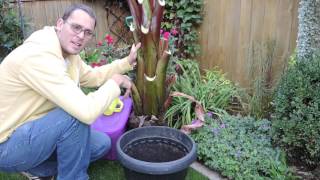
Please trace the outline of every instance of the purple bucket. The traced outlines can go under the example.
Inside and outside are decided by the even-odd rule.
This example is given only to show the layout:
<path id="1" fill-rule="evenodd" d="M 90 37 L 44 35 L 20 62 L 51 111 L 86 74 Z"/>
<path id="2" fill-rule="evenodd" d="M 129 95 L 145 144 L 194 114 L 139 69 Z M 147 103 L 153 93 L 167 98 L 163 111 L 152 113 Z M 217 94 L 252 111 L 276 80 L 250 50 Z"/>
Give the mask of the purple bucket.
<path id="1" fill-rule="evenodd" d="M 112 146 L 110 151 L 109 152 L 104 158 L 105 159 L 111 160 L 115 160 L 117 159 L 116 146 L 117 141 L 121 135 L 125 132 L 126 128 L 126 124 L 130 115 L 132 107 L 132 99 L 130 98 L 125 98 L 121 96 L 120 98 L 124 104 L 121 112 L 115 112 L 111 115 L 108 116 L 104 115 L 99 116 L 96 120 L 91 126 L 91 128 L 104 133 L 108 135 L 111 139 Z"/>

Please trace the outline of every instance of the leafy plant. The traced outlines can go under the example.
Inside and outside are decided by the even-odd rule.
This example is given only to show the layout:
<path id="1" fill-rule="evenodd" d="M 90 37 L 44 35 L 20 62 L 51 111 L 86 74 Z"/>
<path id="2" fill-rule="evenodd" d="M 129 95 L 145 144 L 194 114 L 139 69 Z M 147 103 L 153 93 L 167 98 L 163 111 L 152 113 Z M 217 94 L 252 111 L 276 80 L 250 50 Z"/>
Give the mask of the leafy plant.
<path id="1" fill-rule="evenodd" d="M 17 16 L 16 12 L 13 7 L 12 4 L 10 4 L 9 0 L 0 0 L 0 63 L 4 57 L 16 47 L 22 43 L 23 39 L 23 33 L 19 23 L 19 20 Z"/>
<path id="2" fill-rule="evenodd" d="M 313 167 L 319 165 L 320 155 L 320 120 L 320 93 L 319 95 L 320 87 L 320 55 L 316 54 L 311 58 L 305 61 L 297 61 L 296 57 L 293 58 L 294 62 L 290 62 L 287 72 L 283 75 L 278 87 L 277 86 L 274 102 L 274 112 L 272 120 L 274 142 L 282 147 L 290 157 Z"/>
<path id="3" fill-rule="evenodd" d="M 249 93 L 250 97 L 248 99 L 248 110 L 250 115 L 259 118 L 267 118 L 271 110 L 271 103 L 273 93 L 272 70 L 272 65 L 275 58 L 275 41 L 270 40 L 263 43 L 253 43 L 249 49 L 248 64 L 248 79 L 252 79 L 250 85 Z"/>
<path id="4" fill-rule="evenodd" d="M 222 175 L 232 179 L 291 179 L 295 179 L 290 168 L 286 165 L 284 153 L 282 153 L 280 149 L 272 147 L 270 134 L 271 124 L 269 120 L 259 120 L 249 117 L 238 117 L 227 115 L 223 115 L 220 120 L 206 115 L 206 123 L 204 127 L 197 130 L 191 135 L 198 145 L 197 153 L 200 161 L 210 168 L 219 171 Z"/>
<path id="5" fill-rule="evenodd" d="M 93 67 L 100 66 L 105 64 L 110 63 L 115 59 L 117 59 L 122 58 L 128 54 L 129 54 L 129 47 L 122 48 L 116 48 L 114 45 L 114 40 L 112 36 L 108 34 L 106 34 L 104 38 L 104 40 L 98 42 L 95 48 L 90 47 L 82 51 L 81 51 L 80 55 L 85 62 Z"/>
<path id="6" fill-rule="evenodd" d="M 203 106 L 204 111 L 209 111 L 213 112 L 217 114 L 224 114 L 228 107 L 233 97 L 237 97 L 237 90 L 236 86 L 231 83 L 231 81 L 227 80 L 220 71 L 214 70 L 206 71 L 202 77 L 199 67 L 197 62 L 190 60 L 180 60 L 176 62 L 177 79 L 175 83 L 171 86 L 171 91 L 175 91 L 183 93 L 193 97 L 195 99 Z M 168 122 L 169 126 L 179 128 L 183 125 L 190 124 L 195 117 L 195 113 L 194 108 L 195 104 L 187 98 L 179 96 L 174 96 L 170 105 L 166 113 L 165 117 Z"/>
<path id="7" fill-rule="evenodd" d="M 164 110 L 164 102 L 166 98 L 166 88 L 165 84 L 167 67 L 171 52 L 169 50 L 169 39 L 160 37 L 161 21 L 162 23 L 165 0 L 127 0 L 133 18 L 133 22 L 130 27 L 130 28 L 134 35 L 135 42 L 141 41 L 141 50 L 138 54 L 137 61 L 136 76 L 135 85 L 132 92 L 134 103 L 135 114 L 139 116 L 144 115 L 152 115 L 160 117 Z"/>
<path id="8" fill-rule="evenodd" d="M 162 27 L 167 30 L 171 30 L 171 32 L 175 31 L 178 36 L 177 40 L 175 44 L 178 50 L 178 57 L 183 58 L 187 58 L 194 57 L 200 53 L 200 47 L 198 43 L 198 33 L 196 29 L 198 25 L 202 23 L 203 4 L 203 0 L 167 0 L 166 5 L 164 17 L 164 21 Z"/>

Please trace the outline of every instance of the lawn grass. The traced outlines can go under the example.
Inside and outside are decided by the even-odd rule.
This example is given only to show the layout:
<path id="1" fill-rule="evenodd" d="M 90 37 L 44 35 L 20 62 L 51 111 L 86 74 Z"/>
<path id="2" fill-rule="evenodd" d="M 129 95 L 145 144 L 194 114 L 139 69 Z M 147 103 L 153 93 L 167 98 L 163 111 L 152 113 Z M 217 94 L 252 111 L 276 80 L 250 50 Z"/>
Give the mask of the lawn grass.
<path id="1" fill-rule="evenodd" d="M 121 165 L 116 161 L 110 161 L 100 160 L 96 162 L 95 162 L 90 165 L 88 173 L 89 173 L 90 179 L 91 180 L 125 180 L 124 173 Z M 186 180 L 207 180 L 209 179 L 191 168 L 189 168 Z M 25 180 L 27 179 L 18 174 L 12 173 L 6 173 L 0 172 L 0 180 Z"/>

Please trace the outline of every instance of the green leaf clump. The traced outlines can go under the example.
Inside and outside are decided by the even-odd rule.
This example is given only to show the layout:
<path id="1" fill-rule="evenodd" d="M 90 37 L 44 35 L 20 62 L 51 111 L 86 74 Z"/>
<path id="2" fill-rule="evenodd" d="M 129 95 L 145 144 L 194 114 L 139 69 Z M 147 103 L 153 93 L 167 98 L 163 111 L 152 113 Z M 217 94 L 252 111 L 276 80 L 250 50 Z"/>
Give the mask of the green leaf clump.
<path id="1" fill-rule="evenodd" d="M 198 43 L 199 33 L 196 28 L 202 23 L 203 19 L 203 7 L 204 3 L 203 0 L 166 0 L 166 4 L 164 18 L 164 22 L 162 23 L 162 27 L 167 30 L 174 29 L 178 30 L 178 36 L 177 41 L 175 45 L 179 52 L 178 56 L 185 58 L 192 58 L 200 54 L 200 46 Z"/>
<path id="2" fill-rule="evenodd" d="M 289 167 L 286 165 L 284 153 L 278 148 L 274 149 L 271 143 L 271 123 L 267 120 L 257 120 L 251 117 L 246 117 L 225 115 L 218 119 L 207 116 L 206 119 L 206 123 L 204 127 L 195 131 L 191 135 L 197 144 L 198 146 L 197 152 L 199 160 L 203 162 L 209 168 L 219 171 L 222 175 L 232 179 L 255 179 L 295 179 Z"/>
<path id="3" fill-rule="evenodd" d="M 295 159 L 298 161 L 310 166 L 320 165 L 320 119 L 320 54 L 316 54 L 311 58 L 299 61 L 295 56 L 293 59 L 286 72 L 282 77 L 280 82 L 276 90 L 274 101 L 274 111 L 272 121 L 274 142 L 276 143 L 284 149 L 291 159 Z"/>
<path id="4" fill-rule="evenodd" d="M 15 48 L 22 43 L 23 39 L 23 34 L 16 11 L 14 9 L 13 5 L 7 0 L 0 0 L 0 62 L 2 61 L 4 57 L 8 54 Z"/>
<path id="5" fill-rule="evenodd" d="M 193 97 L 201 104 L 205 112 L 213 112 L 216 114 L 225 114 L 233 98 L 239 97 L 239 88 L 237 87 L 229 80 L 222 74 L 222 72 L 215 69 L 206 71 L 202 76 L 199 66 L 196 61 L 188 60 L 180 60 L 176 62 L 176 69 L 181 72 L 177 74 L 177 79 L 175 83 L 171 86 L 171 91 L 175 91 L 183 93 Z M 177 96 L 179 97 L 173 97 L 172 100 L 171 105 L 166 112 L 165 117 L 167 119 L 169 126 L 179 128 L 183 125 L 190 124 L 195 117 L 195 113 L 194 108 L 195 104 L 191 101 L 184 97 Z"/>

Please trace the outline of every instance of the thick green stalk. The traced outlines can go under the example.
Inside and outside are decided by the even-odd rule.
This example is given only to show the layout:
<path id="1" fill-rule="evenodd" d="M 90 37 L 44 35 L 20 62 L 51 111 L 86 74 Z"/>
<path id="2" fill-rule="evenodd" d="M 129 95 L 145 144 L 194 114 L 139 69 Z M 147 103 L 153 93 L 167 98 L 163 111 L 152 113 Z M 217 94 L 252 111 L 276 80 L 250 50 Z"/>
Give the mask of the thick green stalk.
<path id="1" fill-rule="evenodd" d="M 149 0 L 141 0 L 142 2 L 142 16 L 141 29 L 142 33 L 147 34 L 149 32 L 150 28 L 151 21 L 152 17 L 152 13 Z"/>
<path id="2" fill-rule="evenodd" d="M 154 41 L 158 47 L 158 43 L 160 39 L 160 35 L 161 23 L 163 19 L 164 6 L 161 6 L 157 1 L 155 4 L 154 10 L 152 15 L 152 19 L 151 26 L 150 28 L 153 33 L 153 37 Z M 161 57 L 161 54 L 158 54 L 158 57 Z"/>
<path id="3" fill-rule="evenodd" d="M 139 30 L 140 26 L 139 26 L 141 23 L 141 6 L 135 1 L 137 0 L 127 0 L 127 4 L 128 3 L 131 14 L 133 17 L 136 25 L 138 26 L 136 26 Z"/>
<path id="4" fill-rule="evenodd" d="M 169 53 L 167 52 L 168 46 L 168 40 L 163 41 L 163 45 L 159 46 L 161 22 L 163 18 L 164 4 L 165 6 L 164 0 L 128 0 L 131 13 L 134 18 L 135 24 L 139 32 L 133 30 L 135 42 L 139 42 L 138 38 L 141 37 L 141 50 L 138 54 L 137 61 L 137 74 L 135 85 L 132 90 L 135 109 L 135 113 L 138 115 L 154 115 L 158 117 L 163 109 L 166 93 L 165 89 L 166 71 L 169 59 Z"/>
<path id="5" fill-rule="evenodd" d="M 145 73 L 148 77 L 153 78 L 155 75 L 156 66 L 157 62 L 157 47 L 152 38 L 153 38 L 152 34 L 150 31 L 148 34 L 144 34 L 142 38 L 143 54 L 144 52 L 143 57 L 145 64 Z"/>
<path id="6" fill-rule="evenodd" d="M 142 43 L 144 54 L 143 59 L 144 57 L 145 65 L 145 73 L 149 78 L 153 78 L 155 74 L 156 65 L 157 61 L 156 47 L 155 43 L 153 39 L 153 33 L 155 32 L 150 31 L 150 26 L 152 18 L 152 13 L 149 0 L 141 0 L 142 2 L 142 21 L 141 25 L 142 39 Z"/>
<path id="7" fill-rule="evenodd" d="M 163 54 L 159 61 L 158 60 L 156 72 L 157 79 L 156 83 L 157 91 L 158 102 L 161 109 L 162 108 L 164 107 L 164 103 L 166 98 L 166 85 L 165 87 L 166 74 L 168 63 L 170 56 L 170 52 L 169 52 L 166 50 Z"/>
<path id="8" fill-rule="evenodd" d="M 157 0 L 149 0 L 149 3 L 151 8 L 151 12 L 153 12 L 157 2 L 155 1 Z"/>
<path id="9" fill-rule="evenodd" d="M 134 103 L 134 111 L 135 111 L 137 115 L 141 115 L 143 111 L 141 110 L 143 110 L 142 107 L 142 102 L 139 91 L 138 90 L 137 88 L 133 83 L 132 88 L 132 96 Z"/>
<path id="10" fill-rule="evenodd" d="M 141 50 L 138 51 L 137 60 L 136 77 L 136 82 L 135 82 L 137 90 L 138 93 L 142 95 L 144 94 L 144 63 L 142 55 Z M 133 32 L 134 40 L 136 44 L 139 42 L 138 38 L 137 29 L 134 29 L 134 27 L 131 27 L 131 31 Z M 144 108 L 140 107 L 141 110 Z M 140 103 L 141 105 L 142 107 L 142 103 Z M 134 26 L 137 27 L 137 25 Z M 141 100 L 141 97 L 140 98 Z"/>
<path id="11" fill-rule="evenodd" d="M 136 82 L 135 82 L 137 87 L 138 93 L 139 91 L 140 96 L 144 94 L 144 62 L 142 58 L 141 52 L 138 52 L 137 60 L 136 73 Z M 140 98 L 142 98 L 141 96 Z M 141 108 L 142 110 L 142 107 Z"/>
<path id="12" fill-rule="evenodd" d="M 145 84 L 144 103 L 145 105 L 143 106 L 144 112 L 147 115 L 153 115 L 157 116 L 159 115 L 159 111 L 158 107 L 159 107 L 157 96 L 157 92 L 156 79 L 152 80 L 145 78 Z"/>

